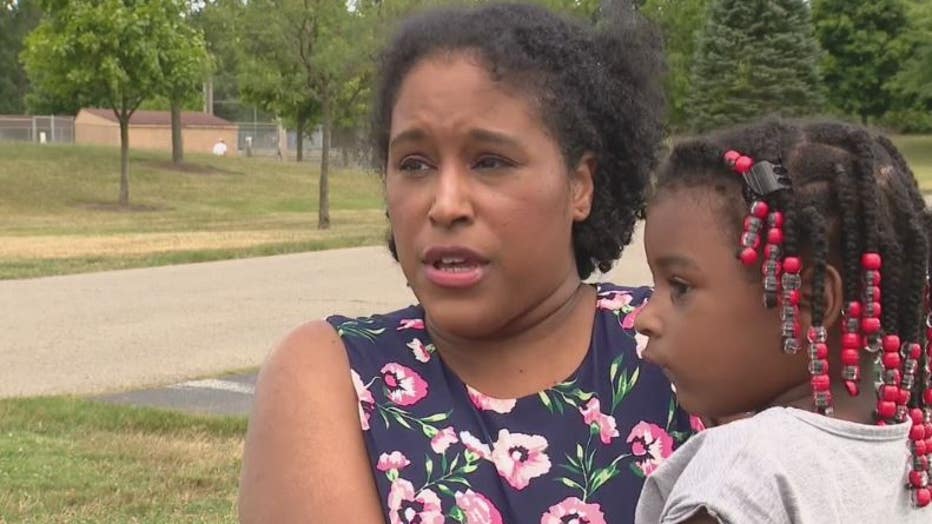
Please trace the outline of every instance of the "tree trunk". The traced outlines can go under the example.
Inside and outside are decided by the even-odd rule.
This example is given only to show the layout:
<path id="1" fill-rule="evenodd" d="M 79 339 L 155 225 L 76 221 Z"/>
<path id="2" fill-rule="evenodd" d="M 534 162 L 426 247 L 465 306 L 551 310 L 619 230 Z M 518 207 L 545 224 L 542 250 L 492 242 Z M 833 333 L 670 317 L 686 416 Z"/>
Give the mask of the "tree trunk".
<path id="1" fill-rule="evenodd" d="M 119 122 L 120 127 L 121 149 L 121 168 L 120 185 L 119 204 L 124 207 L 129 205 L 129 171 L 128 154 L 129 138 L 128 129 L 130 116 L 124 113 L 120 115 Z"/>
<path id="2" fill-rule="evenodd" d="M 181 119 L 181 102 L 174 99 L 171 103 L 171 129 L 172 151 L 172 160 L 175 165 L 179 164 L 183 162 L 183 145 Z"/>
<path id="3" fill-rule="evenodd" d="M 306 125 L 306 119 L 303 115 L 299 114 L 297 118 L 296 141 L 297 139 L 296 148 L 296 161 L 300 163 L 303 161 L 303 152 L 304 132 Z"/>
<path id="4" fill-rule="evenodd" d="M 348 168 L 350 163 L 349 154 L 350 151 L 349 146 L 349 142 L 344 135 L 344 140 L 341 146 L 342 168 Z"/>
<path id="5" fill-rule="evenodd" d="M 323 129 L 319 187 L 319 212 L 318 229 L 328 229 L 330 225 L 329 200 L 329 159 L 331 142 L 332 124 L 332 114 L 331 102 L 329 99 L 329 94 L 325 92 L 322 105 L 323 119 Z"/>

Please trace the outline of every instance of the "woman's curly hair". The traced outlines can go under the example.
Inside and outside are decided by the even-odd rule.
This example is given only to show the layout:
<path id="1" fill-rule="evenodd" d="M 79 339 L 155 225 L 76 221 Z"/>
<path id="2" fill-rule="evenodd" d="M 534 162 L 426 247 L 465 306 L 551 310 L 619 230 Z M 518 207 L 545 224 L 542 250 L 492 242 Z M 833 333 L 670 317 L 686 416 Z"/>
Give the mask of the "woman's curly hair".
<path id="1" fill-rule="evenodd" d="M 462 51 L 475 54 L 495 79 L 525 94 L 536 106 L 547 129 L 557 140 L 567 166 L 573 169 L 588 151 L 596 160 L 593 202 L 589 218 L 573 225 L 573 245 L 579 276 L 586 279 L 596 268 L 607 272 L 631 239 L 635 224 L 642 213 L 649 174 L 655 166 L 663 134 L 662 121 L 665 105 L 661 81 L 664 69 L 662 48 L 658 33 L 632 9 L 618 9 L 604 17 L 596 28 L 536 6 L 523 4 L 493 4 L 475 8 L 442 8 L 428 11 L 407 19 L 383 52 L 371 127 L 376 168 L 383 174 L 386 168 L 392 112 L 403 79 L 417 63 L 436 54 Z M 392 239 L 389 247 L 397 259 Z"/>

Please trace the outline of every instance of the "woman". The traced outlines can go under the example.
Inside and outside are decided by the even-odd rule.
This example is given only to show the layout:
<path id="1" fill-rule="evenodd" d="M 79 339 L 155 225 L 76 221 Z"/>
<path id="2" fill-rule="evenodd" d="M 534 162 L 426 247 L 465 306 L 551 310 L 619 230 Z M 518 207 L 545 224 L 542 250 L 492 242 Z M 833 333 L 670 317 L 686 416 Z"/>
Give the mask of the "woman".
<path id="1" fill-rule="evenodd" d="M 390 247 L 420 304 L 396 312 L 363 319 L 336 317 L 298 327 L 271 355 L 261 374 L 246 447 L 240 499 L 240 517 L 247 522 L 445 522 L 631 522 L 642 480 L 690 433 L 689 420 L 676 406 L 669 382 L 657 369 L 641 364 L 633 320 L 649 290 L 582 283 L 596 269 L 607 270 L 626 245 L 643 204 L 643 191 L 661 135 L 660 52 L 655 40 L 637 20 L 608 21 L 600 32 L 527 5 L 493 5 L 476 8 L 435 10 L 408 20 L 385 51 L 374 111 L 374 145 L 384 182 L 391 232 Z"/>

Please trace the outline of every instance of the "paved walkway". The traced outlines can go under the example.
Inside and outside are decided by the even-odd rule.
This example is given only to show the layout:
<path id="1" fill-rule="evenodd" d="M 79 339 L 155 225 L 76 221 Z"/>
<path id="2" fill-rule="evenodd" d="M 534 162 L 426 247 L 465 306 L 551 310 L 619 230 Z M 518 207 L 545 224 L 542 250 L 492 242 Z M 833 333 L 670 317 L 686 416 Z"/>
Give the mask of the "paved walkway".
<path id="1" fill-rule="evenodd" d="M 368 247 L 228 261 L 0 282 L 0 397 L 54 394 L 102 395 L 179 383 L 259 365 L 275 342 L 298 323 L 336 312 L 351 315 L 387 311 L 413 302 L 400 270 L 383 247 Z M 627 250 L 624 263 L 607 277 L 618 283 L 645 283 L 650 281 L 639 241 Z M 200 382 L 193 386 L 176 386 L 194 397 L 197 389 L 210 389 L 217 384 Z"/>

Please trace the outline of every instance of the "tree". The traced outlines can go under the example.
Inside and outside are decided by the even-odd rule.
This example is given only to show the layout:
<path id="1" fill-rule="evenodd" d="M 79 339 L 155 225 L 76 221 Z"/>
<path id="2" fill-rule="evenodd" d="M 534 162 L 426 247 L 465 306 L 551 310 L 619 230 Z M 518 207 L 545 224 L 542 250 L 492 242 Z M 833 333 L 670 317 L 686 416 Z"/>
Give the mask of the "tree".
<path id="1" fill-rule="evenodd" d="M 0 114 L 20 114 L 26 111 L 26 96 L 29 86 L 26 74 L 19 60 L 19 55 L 22 49 L 24 39 L 28 33 L 32 31 L 39 22 L 41 11 L 35 0 L 0 0 L 0 73 Z"/>
<path id="2" fill-rule="evenodd" d="M 248 7 L 242 74 L 239 79 L 242 95 L 278 115 L 293 115 L 300 145 L 308 122 L 320 121 L 323 138 L 320 168 L 318 213 L 318 228 L 329 228 L 329 181 L 331 140 L 334 128 L 347 109 L 357 107 L 356 101 L 363 97 L 372 78 L 376 44 L 384 29 L 384 16 L 398 6 L 383 6 L 383 2 L 356 2 L 353 9 L 347 8 L 346 3 L 329 0 L 265 0 L 251 2 Z"/>
<path id="3" fill-rule="evenodd" d="M 907 50 L 906 58 L 901 65 L 899 72 L 892 78 L 888 86 L 897 99 L 897 109 L 904 111 L 907 119 L 912 120 L 910 116 L 918 116 L 922 123 L 912 121 L 900 123 L 900 129 L 928 132 L 932 130 L 932 3 L 920 0 L 912 0 L 908 5 L 908 13 L 909 25 L 901 36 L 903 44 Z"/>
<path id="4" fill-rule="evenodd" d="M 813 0 L 813 16 L 817 35 L 826 54 L 822 66 L 831 104 L 846 113 L 859 116 L 863 124 L 867 124 L 870 118 L 882 116 L 893 104 L 894 98 L 889 81 L 899 70 L 907 51 L 900 36 L 908 25 L 904 0 Z"/>
<path id="5" fill-rule="evenodd" d="M 692 92 L 688 99 L 692 127 L 699 131 L 770 114 L 797 116 L 815 113 L 823 107 L 823 97 L 818 66 L 820 51 L 814 36 L 807 0 L 711 0 L 707 20 L 700 33 L 691 76 Z"/>
<path id="6" fill-rule="evenodd" d="M 183 162 L 183 143 L 181 121 L 181 112 L 185 102 L 199 96 L 210 65 L 210 61 L 203 35 L 201 31 L 192 26 L 180 12 L 178 17 L 169 18 L 168 23 L 172 26 L 159 35 L 167 41 L 156 44 L 163 52 L 161 58 L 165 81 L 162 94 L 169 100 L 171 115 L 172 161 L 176 164 Z"/>
<path id="7" fill-rule="evenodd" d="M 38 27 L 28 36 L 22 57 L 31 82 L 43 93 L 56 100 L 72 100 L 81 106 L 98 106 L 111 108 L 119 122 L 121 141 L 121 168 L 119 202 L 123 207 L 129 204 L 128 128 L 130 118 L 143 101 L 167 89 L 173 71 L 166 71 L 166 58 L 187 48 L 186 35 L 177 31 L 177 19 L 183 11 L 183 4 L 175 0 L 44 0 L 42 7 L 45 13 Z"/>
<path id="8" fill-rule="evenodd" d="M 252 115 L 252 108 L 247 112 L 240 105 L 239 79 L 242 49 L 245 45 L 243 37 L 245 19 L 244 14 L 248 5 L 241 0 L 210 0 L 202 2 L 191 14 L 191 23 L 203 33 L 212 62 L 212 72 L 205 86 L 205 91 L 209 91 L 210 96 L 205 96 L 205 106 L 208 112 L 233 121 L 243 120 Z"/>
<path id="9" fill-rule="evenodd" d="M 662 31 L 669 72 L 665 80 L 665 87 L 669 106 L 668 125 L 676 132 L 687 128 L 690 115 L 688 101 L 689 94 L 692 90 L 690 70 L 695 54 L 699 31 L 704 25 L 710 0 L 647 0 L 641 9 L 642 14 L 657 24 Z"/>

